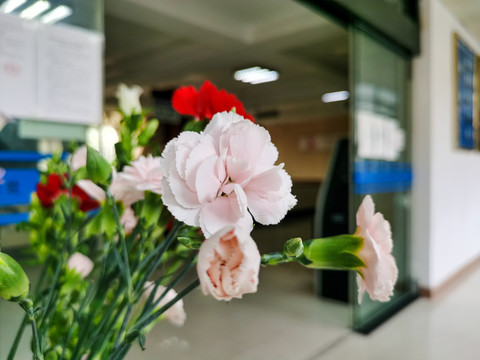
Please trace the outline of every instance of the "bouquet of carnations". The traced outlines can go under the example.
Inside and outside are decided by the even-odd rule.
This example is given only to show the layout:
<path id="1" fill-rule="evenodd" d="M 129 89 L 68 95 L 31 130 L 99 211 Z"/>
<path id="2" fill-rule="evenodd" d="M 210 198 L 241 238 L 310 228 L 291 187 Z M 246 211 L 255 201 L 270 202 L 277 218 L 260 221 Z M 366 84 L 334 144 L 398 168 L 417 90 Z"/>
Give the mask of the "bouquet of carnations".
<path id="1" fill-rule="evenodd" d="M 62 360 L 123 359 L 134 342 L 145 348 L 147 334 L 158 320 L 166 319 L 181 326 L 186 318 L 182 298 L 199 285 L 204 294 L 226 301 L 257 291 L 259 267 L 291 261 L 315 269 L 349 269 L 357 272 L 360 300 L 365 290 L 373 300 L 387 301 L 392 294 L 397 275 L 395 261 L 391 254 L 392 244 L 390 225 L 380 213 L 375 213 L 371 197 L 366 196 L 357 213 L 357 230 L 355 234 L 305 240 L 299 238 L 287 239 L 281 251 L 261 255 L 250 234 L 255 223 L 276 225 L 297 202 L 291 192 L 292 182 L 283 165 L 275 165 L 278 154 L 267 130 L 256 124 L 235 95 L 218 89 L 208 81 L 198 90 L 191 86 L 179 88 L 173 95 L 172 105 L 180 114 L 193 116 L 179 136 L 168 142 L 160 155 L 151 141 L 159 122 L 144 115 L 139 100 L 142 89 L 121 85 L 117 93 L 123 118 L 120 124 L 120 141 L 115 145 L 116 159 L 110 163 L 97 151 L 87 145 L 79 148 L 64 162 L 59 154 L 51 159 L 32 199 L 29 221 L 20 227 L 29 231 L 32 249 L 42 270 L 38 281 L 33 288 L 21 266 L 7 254 L 0 253 L 0 298 L 18 302 L 25 314 L 7 359 L 13 359 L 25 328 L 31 326 L 33 359 Z M 181 280 L 190 279 L 196 270 L 195 279 L 189 283 Z"/>

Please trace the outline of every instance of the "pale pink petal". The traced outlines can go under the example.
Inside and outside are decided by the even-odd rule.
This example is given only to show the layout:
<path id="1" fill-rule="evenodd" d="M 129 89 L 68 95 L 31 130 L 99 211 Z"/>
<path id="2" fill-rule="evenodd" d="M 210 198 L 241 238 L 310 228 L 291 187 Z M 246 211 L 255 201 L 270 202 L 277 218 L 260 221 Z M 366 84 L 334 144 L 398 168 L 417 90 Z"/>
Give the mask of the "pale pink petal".
<path id="1" fill-rule="evenodd" d="M 229 155 L 235 158 L 244 160 L 253 165 L 252 167 L 254 167 L 263 153 L 265 148 L 271 141 L 268 131 L 258 125 L 248 121 L 243 121 L 233 124 L 219 139 L 221 148 L 222 146 L 229 147 Z"/>
<path id="2" fill-rule="evenodd" d="M 76 253 L 72 254 L 68 260 L 67 265 L 68 268 L 74 270 L 78 273 L 84 278 L 88 276 L 91 272 L 93 269 L 94 265 L 91 259 L 84 255 L 80 253 L 76 252 Z"/>
<path id="3" fill-rule="evenodd" d="M 393 245 L 392 236 L 391 230 L 389 222 L 385 220 L 383 214 L 379 213 L 375 213 L 371 220 L 367 230 L 368 230 L 372 237 L 372 238 L 376 239 L 377 244 L 380 249 L 383 253 L 391 253 Z"/>
<path id="4" fill-rule="evenodd" d="M 185 184 L 185 183 L 180 176 L 177 171 L 174 163 L 171 163 L 170 174 L 168 181 L 171 191 L 174 195 L 177 203 L 186 208 L 198 208 L 201 204 L 198 199 L 198 194 Z"/>
<path id="5" fill-rule="evenodd" d="M 374 204 L 372 198 L 368 195 L 367 195 L 362 202 L 356 214 L 356 222 L 358 226 L 362 226 L 365 230 L 367 225 L 368 228 L 368 225 L 371 221 L 374 214 L 375 205 Z"/>
<path id="6" fill-rule="evenodd" d="M 82 167 L 86 166 L 87 152 L 87 148 L 84 144 L 84 146 L 79 147 L 71 156 L 70 162 L 72 170 L 75 171 L 81 168 Z"/>
<path id="7" fill-rule="evenodd" d="M 278 151 L 274 144 L 270 142 L 266 145 L 262 154 L 258 156 L 258 159 L 256 163 L 254 174 L 257 174 L 265 171 L 269 169 L 274 165 L 278 158 Z"/>
<path id="8" fill-rule="evenodd" d="M 169 178 L 165 177 L 162 182 L 162 187 L 163 193 L 162 198 L 163 202 L 168 209 L 177 220 L 184 222 L 188 225 L 193 226 L 199 226 L 199 217 L 200 207 L 192 208 L 187 208 L 181 205 L 176 201 L 176 197 L 173 193 L 170 187 L 170 183 Z"/>
<path id="9" fill-rule="evenodd" d="M 219 139 L 222 133 L 223 133 L 229 129 L 231 125 L 241 121 L 246 121 L 243 117 L 233 112 L 221 112 L 214 115 L 204 130 L 204 134 L 211 136 L 214 139 Z M 217 146 L 217 151 L 220 152 L 218 148 Z"/>
<path id="10" fill-rule="evenodd" d="M 164 313 L 165 318 L 173 324 L 177 326 L 183 326 L 186 319 L 186 314 L 184 308 L 184 304 L 182 298 L 176 302 L 168 309 Z M 174 299 L 177 295 L 176 290 L 170 289 L 158 304 L 157 306 L 158 310 Z M 154 282 L 148 281 L 145 283 L 143 297 L 145 300 L 149 297 L 155 286 Z M 167 288 L 161 285 L 159 285 L 155 294 L 153 301 L 157 301 L 163 294 Z"/>
<path id="11" fill-rule="evenodd" d="M 291 188 L 292 184 L 289 176 L 282 168 L 277 166 L 251 179 L 245 188 L 245 192 L 248 200 L 248 206 L 255 220 L 262 224 L 266 225 L 277 224 L 285 217 L 286 213 L 296 205 L 297 201 L 295 197 L 291 194 Z"/>
<path id="12" fill-rule="evenodd" d="M 83 190 L 91 197 L 96 200 L 100 202 L 103 202 L 106 198 L 106 196 L 104 190 L 99 187 L 99 186 L 95 184 L 90 180 L 84 180 L 86 179 L 77 181 L 76 185 L 80 187 Z"/>
<path id="13" fill-rule="evenodd" d="M 131 233 L 136 226 L 138 221 L 138 220 L 135 216 L 133 209 L 131 207 L 127 207 L 124 211 L 121 218 L 121 222 L 122 226 L 124 226 L 125 231 L 127 234 Z"/>
<path id="14" fill-rule="evenodd" d="M 138 201 L 144 199 L 144 191 L 138 190 L 135 185 L 136 184 L 127 179 L 120 173 L 114 173 L 112 183 L 109 188 L 112 194 L 116 201 L 122 201 L 125 206 L 129 206 Z"/>
<path id="15" fill-rule="evenodd" d="M 205 204 L 201 209 L 199 218 L 201 229 L 207 237 L 224 227 L 235 223 L 238 227 L 246 229 L 246 231 L 250 231 L 253 227 L 253 221 L 250 214 L 247 212 L 241 217 L 241 210 L 239 206 L 239 202 L 236 196 L 230 196 L 228 197 L 225 196 L 216 198 L 213 202 Z"/>
<path id="16" fill-rule="evenodd" d="M 198 168 L 196 175 L 196 179 L 195 188 L 197 191 L 198 200 L 200 203 L 209 202 L 215 199 L 222 184 L 224 179 L 219 179 L 217 174 L 218 164 L 218 156 L 211 156 L 203 161 L 201 165 Z"/>
<path id="17" fill-rule="evenodd" d="M 220 155 L 216 152 L 214 142 L 212 138 L 208 136 L 204 136 L 201 140 L 192 151 L 188 157 L 185 164 L 185 177 L 184 179 L 192 191 L 196 191 L 195 185 L 196 179 L 196 175 L 198 168 L 207 157 L 216 156 Z"/>
<path id="18" fill-rule="evenodd" d="M 246 160 L 234 158 L 230 156 L 226 160 L 227 166 L 227 171 L 231 180 L 232 181 L 243 186 L 245 186 L 251 178 L 253 174 L 253 170 L 250 164 Z"/>
<path id="19" fill-rule="evenodd" d="M 175 144 L 175 161 L 178 173 L 182 179 L 186 180 L 186 164 L 187 160 L 191 153 L 193 149 L 201 140 L 201 135 L 195 132 L 186 131 L 180 134 Z"/>
<path id="20" fill-rule="evenodd" d="M 130 181 L 135 188 L 140 191 L 150 191 L 161 195 L 162 166 L 160 157 L 154 157 L 151 155 L 146 156 L 141 156 L 136 160 L 132 162 L 129 166 L 125 166 L 123 170 L 120 174 L 126 180 Z"/>

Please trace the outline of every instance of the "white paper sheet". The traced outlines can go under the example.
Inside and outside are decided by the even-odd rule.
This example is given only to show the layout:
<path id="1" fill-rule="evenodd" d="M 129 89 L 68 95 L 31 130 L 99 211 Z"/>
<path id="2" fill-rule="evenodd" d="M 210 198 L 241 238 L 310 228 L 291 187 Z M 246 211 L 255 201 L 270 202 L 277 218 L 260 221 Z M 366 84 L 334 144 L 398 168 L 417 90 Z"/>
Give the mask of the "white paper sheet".
<path id="1" fill-rule="evenodd" d="M 86 124 L 99 124 L 102 119 L 102 59 L 103 37 L 95 33 L 65 25 L 43 26 L 38 33 L 38 69 L 37 73 L 38 95 L 38 104 L 41 118 L 62 122 L 66 122 Z"/>
<path id="2" fill-rule="evenodd" d="M 35 58 L 36 24 L 22 20 L 15 16 L 0 14 L 0 113 L 10 116 L 15 116 L 19 117 L 36 115 L 36 99 Z"/>
<path id="3" fill-rule="evenodd" d="M 390 118 L 370 111 L 362 110 L 358 112 L 356 122 L 356 133 L 357 153 L 360 158 L 382 160 L 394 161 L 398 160 L 402 152 L 405 148 L 405 131 L 399 127 L 397 119 Z"/>
<path id="4" fill-rule="evenodd" d="M 100 123 L 102 119 L 103 97 L 103 35 L 69 25 L 47 25 L 22 19 L 12 15 L 0 14 L 0 112 L 12 117 L 34 119 L 49 121 L 92 125 Z"/>

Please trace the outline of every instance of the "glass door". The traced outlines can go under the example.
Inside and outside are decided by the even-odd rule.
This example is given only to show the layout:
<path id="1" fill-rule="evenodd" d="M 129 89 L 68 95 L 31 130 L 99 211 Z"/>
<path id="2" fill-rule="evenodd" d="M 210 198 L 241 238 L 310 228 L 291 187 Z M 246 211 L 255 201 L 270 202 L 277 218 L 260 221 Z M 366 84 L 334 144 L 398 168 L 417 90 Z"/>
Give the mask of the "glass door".
<path id="1" fill-rule="evenodd" d="M 370 331 L 414 298 L 416 293 L 413 287 L 409 269 L 410 189 L 412 179 L 411 166 L 409 117 L 410 111 L 410 59 L 400 51 L 388 43 L 384 43 L 357 24 L 351 26 L 351 72 L 353 139 L 351 150 L 351 164 L 350 213 L 350 230 L 355 231 L 355 213 L 365 195 L 370 193 L 376 205 L 376 211 L 382 212 L 391 223 L 394 243 L 394 254 L 400 272 L 394 294 L 390 302 L 384 303 L 370 300 L 367 294 L 363 295 L 362 303 L 358 304 L 355 276 L 351 276 L 350 287 L 351 300 L 353 305 L 353 329 L 365 333 Z"/>

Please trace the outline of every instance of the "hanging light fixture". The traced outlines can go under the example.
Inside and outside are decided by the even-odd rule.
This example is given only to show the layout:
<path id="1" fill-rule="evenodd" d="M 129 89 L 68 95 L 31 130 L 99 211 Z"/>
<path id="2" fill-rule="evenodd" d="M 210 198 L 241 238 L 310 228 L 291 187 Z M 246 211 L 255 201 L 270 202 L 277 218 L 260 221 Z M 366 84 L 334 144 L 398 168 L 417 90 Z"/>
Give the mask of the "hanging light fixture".
<path id="1" fill-rule="evenodd" d="M 46 0 L 39 0 L 33 4 L 25 9 L 20 13 L 20 17 L 23 18 L 28 19 L 32 19 L 36 17 L 50 8 L 51 6 L 50 2 Z"/>

